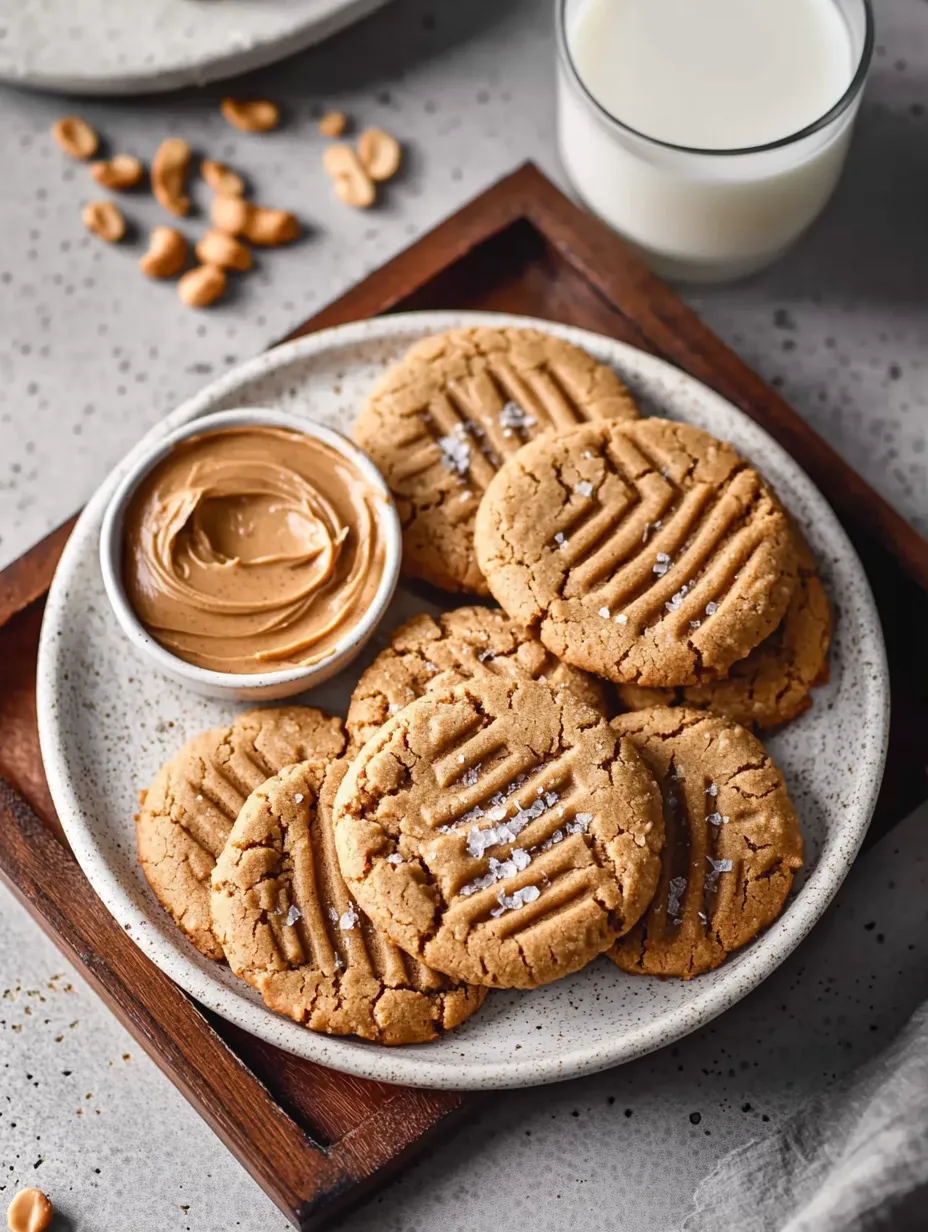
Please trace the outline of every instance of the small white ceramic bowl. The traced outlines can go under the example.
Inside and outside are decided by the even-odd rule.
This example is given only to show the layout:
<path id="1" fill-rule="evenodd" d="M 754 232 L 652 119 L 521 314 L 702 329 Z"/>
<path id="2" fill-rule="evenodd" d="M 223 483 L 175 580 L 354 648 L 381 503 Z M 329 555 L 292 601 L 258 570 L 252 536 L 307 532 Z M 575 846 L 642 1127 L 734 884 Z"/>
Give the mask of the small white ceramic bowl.
<path id="1" fill-rule="evenodd" d="M 242 408 L 202 416 L 182 426 L 136 458 L 110 499 L 103 517 L 100 535 L 100 563 L 105 590 L 120 625 L 130 642 L 162 673 L 204 696 L 237 701 L 274 700 L 292 696 L 325 682 L 347 665 L 363 649 L 385 612 L 398 582 L 402 551 L 402 536 L 397 510 L 382 475 L 367 455 L 340 433 L 305 418 L 284 411 L 255 408 Z M 354 464 L 380 497 L 378 514 L 385 545 L 383 576 L 371 604 L 363 619 L 317 664 L 258 673 L 226 673 L 205 669 L 186 662 L 159 644 L 144 628 L 129 602 L 122 581 L 123 522 L 125 510 L 140 483 L 179 441 L 218 429 L 253 425 L 264 425 L 289 429 L 319 440 Z"/>

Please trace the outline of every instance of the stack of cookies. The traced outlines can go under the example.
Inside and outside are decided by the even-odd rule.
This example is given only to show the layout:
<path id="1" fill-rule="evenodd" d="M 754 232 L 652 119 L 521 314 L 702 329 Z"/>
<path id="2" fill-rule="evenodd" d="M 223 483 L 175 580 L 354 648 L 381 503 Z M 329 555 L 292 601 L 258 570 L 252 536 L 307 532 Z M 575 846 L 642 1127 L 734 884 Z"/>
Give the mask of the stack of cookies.
<path id="1" fill-rule="evenodd" d="M 381 379 L 356 426 L 356 437 L 388 478 L 404 523 L 404 571 L 444 590 L 492 597 L 500 606 L 466 606 L 406 623 L 356 683 L 345 722 L 305 706 L 254 711 L 192 741 L 165 766 L 144 798 L 138 820 L 139 860 L 156 895 L 194 945 L 258 989 L 269 1007 L 314 1029 L 390 1044 L 429 1041 L 475 1012 L 489 988 L 533 988 L 576 971 L 604 953 L 626 972 L 688 978 L 712 969 L 777 918 L 802 860 L 802 836 L 785 783 L 756 733 L 794 719 L 827 671 L 830 611 L 810 551 L 764 478 L 728 445 L 687 424 L 639 416 L 633 397 L 613 372 L 575 346 L 541 332 L 501 328 L 454 331 L 419 343 Z"/>

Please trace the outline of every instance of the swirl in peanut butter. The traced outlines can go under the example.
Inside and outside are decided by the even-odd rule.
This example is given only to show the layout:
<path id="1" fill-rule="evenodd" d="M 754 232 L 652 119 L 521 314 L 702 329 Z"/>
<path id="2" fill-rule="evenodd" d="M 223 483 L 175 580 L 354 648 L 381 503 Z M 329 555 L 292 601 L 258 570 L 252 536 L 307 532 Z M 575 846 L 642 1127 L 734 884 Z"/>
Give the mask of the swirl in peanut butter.
<path id="1" fill-rule="evenodd" d="M 161 645 L 193 665 L 222 672 L 255 673 L 316 664 L 329 656 L 363 619 L 382 580 L 385 544 L 377 507 L 382 498 L 352 462 L 316 438 L 281 428 L 253 425 L 213 431 L 181 441 L 148 474 L 134 494 L 124 517 L 123 580 L 130 603 L 145 628 Z"/>

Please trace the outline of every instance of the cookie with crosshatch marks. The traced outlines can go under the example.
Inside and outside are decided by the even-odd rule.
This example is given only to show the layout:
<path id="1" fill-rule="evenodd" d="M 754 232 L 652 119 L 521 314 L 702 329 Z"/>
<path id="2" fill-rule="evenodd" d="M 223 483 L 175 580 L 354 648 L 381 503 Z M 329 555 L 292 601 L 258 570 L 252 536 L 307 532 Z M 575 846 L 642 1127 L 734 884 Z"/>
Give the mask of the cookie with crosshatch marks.
<path id="1" fill-rule="evenodd" d="M 143 794 L 136 824 L 139 863 L 157 899 L 197 948 L 208 957 L 221 961 L 224 954 L 210 926 L 209 888 L 211 871 L 245 800 L 252 791 L 287 764 L 311 759 L 323 765 L 342 754 L 345 743 L 342 721 L 309 706 L 257 709 L 239 714 L 231 724 L 195 736 L 161 768 L 150 788 Z"/>
<path id="2" fill-rule="evenodd" d="M 404 530 L 404 571 L 448 590 L 488 593 L 473 551 L 474 518 L 480 497 L 503 460 L 541 433 L 599 419 L 630 419 L 638 414 L 633 398 L 613 371 L 570 342 L 536 329 L 475 327 L 455 330 L 419 341 L 380 379 L 356 424 L 353 435 L 381 469 L 395 497 Z"/>
<path id="3" fill-rule="evenodd" d="M 620 716 L 611 723 L 615 732 L 632 743 L 656 777 L 663 793 L 666 836 L 659 884 L 652 903 L 635 927 L 618 941 L 608 954 L 625 972 L 689 978 L 719 966 L 731 952 L 746 944 L 777 918 L 791 889 L 794 873 L 802 866 L 803 842 L 796 814 L 782 775 L 756 737 L 727 718 L 683 708 L 658 708 Z"/>
<path id="4" fill-rule="evenodd" d="M 760 475 L 728 445 L 689 425 L 658 418 L 625 423 L 592 424 L 532 442 L 504 465 L 489 486 L 477 513 L 476 536 L 477 557 L 494 596 L 514 620 L 534 629 L 557 658 L 615 681 L 653 686 L 689 685 L 722 676 L 775 629 L 785 614 L 797 582 L 797 554 L 787 515 Z"/>
<path id="5" fill-rule="evenodd" d="M 698 685 L 674 689 L 647 688 L 637 685 L 619 685 L 618 694 L 624 709 L 637 710 L 658 706 L 681 705 L 723 713 L 744 726 L 762 729 L 774 727 L 794 719 L 811 705 L 810 689 L 827 681 L 831 623 L 829 604 L 810 549 L 794 527 L 800 578 L 783 621 L 778 628 L 745 658 L 735 663 L 726 678 Z"/>
<path id="6" fill-rule="evenodd" d="M 443 689 L 485 672 L 507 678 L 532 678 L 569 691 L 595 708 L 605 710 L 605 693 L 600 681 L 588 674 L 559 662 L 529 630 L 519 627 L 500 609 L 472 606 L 437 615 L 420 614 L 395 631 L 388 646 L 361 676 L 351 699 L 345 724 L 354 749 L 359 747 L 402 707 L 434 688 Z"/>
<path id="7" fill-rule="evenodd" d="M 325 767 L 319 762 L 287 767 L 248 796 L 213 872 L 211 900 L 213 924 L 233 972 L 258 989 L 269 1008 L 312 1029 L 336 1035 L 352 1035 L 385 1044 L 424 1043 L 459 1024 L 481 1005 L 486 991 L 450 979 L 400 951 L 359 910 L 340 875 L 332 830 L 332 802 L 348 766 L 344 760 Z"/>
<path id="8" fill-rule="evenodd" d="M 335 798 L 335 838 L 342 873 L 362 910 L 405 951 L 456 978 L 490 986 L 532 988 L 580 969 L 637 920 L 652 898 L 659 874 L 663 824 L 659 790 L 630 743 L 620 738 L 597 710 L 540 682 L 482 676 L 446 690 L 433 691 L 407 706 L 372 737 L 354 760 Z"/>

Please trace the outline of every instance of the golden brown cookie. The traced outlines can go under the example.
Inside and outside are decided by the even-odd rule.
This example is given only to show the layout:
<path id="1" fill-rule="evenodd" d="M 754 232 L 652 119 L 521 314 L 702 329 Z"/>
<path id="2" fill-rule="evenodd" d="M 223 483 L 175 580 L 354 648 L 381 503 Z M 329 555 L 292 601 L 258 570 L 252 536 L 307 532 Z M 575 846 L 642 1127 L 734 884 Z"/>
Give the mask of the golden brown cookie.
<path id="1" fill-rule="evenodd" d="M 611 723 L 615 732 L 631 741 L 658 780 L 663 795 L 666 836 L 660 880 L 653 902 L 634 928 L 617 942 L 608 954 L 625 972 L 689 978 L 719 966 L 731 952 L 746 944 L 777 917 L 789 893 L 795 871 L 802 865 L 803 843 L 796 814 L 779 770 L 755 736 L 725 717 L 682 708 L 659 708 L 620 716 Z"/>
<path id="2" fill-rule="evenodd" d="M 362 675 L 351 697 L 346 724 L 353 749 L 362 746 L 392 714 L 433 688 L 443 689 L 485 672 L 505 677 L 537 678 L 556 688 L 566 687 L 582 701 L 604 711 L 606 698 L 601 682 L 588 674 L 557 661 L 531 631 L 519 627 L 501 610 L 476 606 L 457 609 L 434 617 L 421 613 L 395 631 L 388 646 Z"/>
<path id="3" fill-rule="evenodd" d="M 447 690 L 433 691 L 408 705 L 369 740 L 353 762 L 335 799 L 335 838 L 341 869 L 361 908 L 405 951 L 458 979 L 499 987 L 536 987 L 581 968 L 635 922 L 649 903 L 658 879 L 663 831 L 660 796 L 656 784 L 629 743 L 618 738 L 602 715 L 568 693 L 534 681 L 481 676 Z"/>
<path id="4" fill-rule="evenodd" d="M 158 900 L 203 955 L 221 961 L 223 952 L 210 927 L 209 877 L 246 796 L 287 764 L 311 759 L 324 765 L 342 754 L 345 743 L 342 721 L 309 707 L 261 708 L 240 714 L 231 724 L 194 737 L 162 768 L 145 794 L 137 821 L 138 860 Z"/>
<path id="5" fill-rule="evenodd" d="M 774 727 L 794 719 L 812 704 L 809 694 L 813 686 L 827 682 L 831 621 L 827 595 L 817 574 L 814 558 L 801 536 L 797 536 L 799 580 L 785 617 L 778 628 L 745 658 L 735 663 L 726 678 L 704 684 L 674 689 L 647 688 L 639 685 L 619 685 L 618 690 L 621 703 L 628 710 L 679 705 L 711 710 L 726 715 L 742 725 L 762 729 Z"/>
<path id="6" fill-rule="evenodd" d="M 479 500 L 502 461 L 541 433 L 596 419 L 630 419 L 638 414 L 633 398 L 613 371 L 576 346 L 539 330 L 478 327 L 456 330 L 420 341 L 380 379 L 354 429 L 355 438 L 381 469 L 394 494 L 404 529 L 404 571 L 448 590 L 488 593 L 473 552 L 474 518 Z"/>
<path id="7" fill-rule="evenodd" d="M 592 424 L 534 441 L 506 463 L 489 486 L 476 518 L 477 557 L 493 594 L 514 620 L 535 629 L 557 658 L 620 682 L 655 686 L 688 685 L 723 675 L 776 628 L 786 611 L 797 581 L 796 551 L 787 516 L 759 474 L 728 445 L 691 426 L 658 418 L 626 423 Z"/>
<path id="8" fill-rule="evenodd" d="M 425 1042 L 454 1027 L 479 1008 L 486 990 L 451 981 L 400 951 L 356 907 L 339 872 L 332 830 L 332 802 L 348 766 L 343 760 L 325 769 L 320 763 L 304 763 L 286 768 L 255 790 L 244 804 L 212 876 L 212 922 L 233 971 L 259 990 L 269 1008 L 315 1030 L 391 1044 Z"/>

